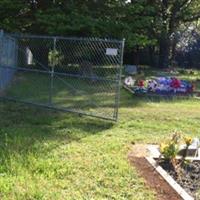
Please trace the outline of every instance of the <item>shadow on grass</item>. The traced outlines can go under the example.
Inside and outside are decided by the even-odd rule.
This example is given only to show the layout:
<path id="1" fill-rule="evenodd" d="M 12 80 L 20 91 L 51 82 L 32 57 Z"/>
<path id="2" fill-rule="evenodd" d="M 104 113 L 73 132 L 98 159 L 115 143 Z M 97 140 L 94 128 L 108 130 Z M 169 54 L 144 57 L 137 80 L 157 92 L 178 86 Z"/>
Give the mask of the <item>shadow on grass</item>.
<path id="1" fill-rule="evenodd" d="M 92 112 L 93 114 L 98 116 L 112 118 L 114 114 L 113 112 L 115 107 L 116 96 L 115 92 L 116 88 L 116 83 L 103 81 L 95 83 L 86 81 L 88 80 L 74 78 L 65 76 L 55 76 L 53 83 L 53 89 L 50 90 L 50 84 L 51 84 L 49 75 L 37 73 L 28 72 L 19 72 L 15 74 L 15 79 L 11 83 L 4 93 L 4 97 L 10 98 L 27 102 L 32 102 L 37 104 L 43 104 L 48 106 L 50 101 L 51 101 L 54 106 L 60 109 L 73 109 L 77 111 L 80 110 L 86 113 Z"/>
<path id="2" fill-rule="evenodd" d="M 95 134 L 100 134 L 104 131 L 111 128 L 114 124 L 111 122 L 93 118 L 85 117 L 80 117 L 74 114 L 58 112 L 37 107 L 28 106 L 23 104 L 16 103 L 10 102 L 4 102 L 0 101 L 0 156 L 2 160 L 6 160 L 10 154 L 23 156 L 22 155 L 26 156 L 29 152 L 39 154 L 44 154 L 44 155 L 61 144 L 68 144 L 72 142 L 81 142 L 81 139 Z"/>

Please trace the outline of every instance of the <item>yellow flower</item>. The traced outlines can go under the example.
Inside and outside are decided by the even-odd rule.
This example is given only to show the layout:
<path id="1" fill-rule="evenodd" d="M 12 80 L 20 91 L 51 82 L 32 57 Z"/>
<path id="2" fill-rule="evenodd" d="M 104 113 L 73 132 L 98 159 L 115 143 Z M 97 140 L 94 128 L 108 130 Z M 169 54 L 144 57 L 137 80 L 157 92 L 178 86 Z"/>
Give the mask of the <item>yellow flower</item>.
<path id="1" fill-rule="evenodd" d="M 168 146 L 166 143 L 161 143 L 160 146 L 160 152 L 163 153 Z"/>
<path id="2" fill-rule="evenodd" d="M 192 142 L 192 138 L 188 136 L 184 137 L 184 140 L 187 146 L 189 146 Z"/>

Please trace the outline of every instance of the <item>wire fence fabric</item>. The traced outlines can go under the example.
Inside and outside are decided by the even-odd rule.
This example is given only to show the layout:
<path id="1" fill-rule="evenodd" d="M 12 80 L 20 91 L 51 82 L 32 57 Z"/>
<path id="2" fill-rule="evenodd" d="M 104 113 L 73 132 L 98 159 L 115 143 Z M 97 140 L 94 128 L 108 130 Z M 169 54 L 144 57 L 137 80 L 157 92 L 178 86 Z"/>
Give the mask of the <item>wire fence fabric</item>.
<path id="1" fill-rule="evenodd" d="M 122 60 L 123 55 L 124 41 L 90 38 L 76 38 L 54 37 L 45 36 L 19 35 L 13 34 L 11 35 L 5 34 L 0 34 L 0 96 L 7 99 L 20 101 L 25 103 L 29 103 L 55 109 L 83 114 L 102 118 L 106 119 L 117 120 L 119 103 Z"/>

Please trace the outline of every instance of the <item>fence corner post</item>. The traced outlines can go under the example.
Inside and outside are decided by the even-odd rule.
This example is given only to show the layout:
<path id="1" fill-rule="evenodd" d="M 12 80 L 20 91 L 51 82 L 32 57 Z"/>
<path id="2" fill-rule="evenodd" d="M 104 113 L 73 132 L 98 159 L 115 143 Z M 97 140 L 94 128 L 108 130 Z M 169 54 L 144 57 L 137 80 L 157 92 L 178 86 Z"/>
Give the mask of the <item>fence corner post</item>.
<path id="1" fill-rule="evenodd" d="M 3 37 L 4 33 L 3 29 L 0 29 L 0 37 Z"/>
<path id="2" fill-rule="evenodd" d="M 2 49 L 3 41 L 3 37 L 4 33 L 3 29 L 0 29 L 0 68 L 2 64 L 2 55 L 3 47 Z M 2 88 L 2 79 L 0 78 L 0 91 Z M 0 75 L 1 77 L 1 68 L 0 70 Z"/>

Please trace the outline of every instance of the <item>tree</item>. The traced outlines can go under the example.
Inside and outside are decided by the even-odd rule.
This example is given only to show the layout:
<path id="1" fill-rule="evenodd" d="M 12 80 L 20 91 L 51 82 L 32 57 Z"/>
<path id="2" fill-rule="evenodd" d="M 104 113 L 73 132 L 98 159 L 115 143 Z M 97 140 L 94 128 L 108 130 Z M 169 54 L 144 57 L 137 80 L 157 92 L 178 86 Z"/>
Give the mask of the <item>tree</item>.
<path id="1" fill-rule="evenodd" d="M 128 53 L 137 55 L 139 51 L 145 48 L 149 48 L 150 53 L 152 56 L 157 48 L 159 51 L 159 67 L 167 67 L 169 64 L 176 46 L 177 40 L 176 36 L 182 24 L 192 22 L 198 19 L 200 15 L 200 0 L 118 0 L 114 1 L 108 0 L 91 0 L 89 1 L 75 0 L 6 0 L 0 0 L 0 27 L 9 32 L 15 32 L 17 31 L 29 33 L 40 34 L 61 35 L 68 36 L 94 37 L 126 39 L 126 52 Z"/>
<path id="2" fill-rule="evenodd" d="M 179 29 L 181 24 L 188 22 L 192 22 L 196 20 L 200 17 L 200 1 L 198 0 L 156 0 L 154 1 L 156 12 L 156 16 L 154 19 L 152 26 L 157 39 L 158 39 L 159 43 L 159 66 L 162 67 L 167 67 L 169 66 L 170 58 L 172 50 L 172 42 L 174 37 L 176 33 Z M 154 2 L 151 0 L 149 0 L 148 4 L 152 4 Z"/>
<path id="3" fill-rule="evenodd" d="M 23 0 L 1 0 L 0 3 L 0 27 L 6 31 L 12 32 L 17 31 L 23 31 L 28 24 L 28 19 L 23 17 L 24 14 L 27 13 L 28 8 L 28 4 L 27 1 Z"/>
<path id="4" fill-rule="evenodd" d="M 36 17 L 38 23 L 43 31 L 53 35 L 67 35 L 93 37 L 126 39 L 126 50 L 137 53 L 140 49 L 145 47 L 156 43 L 156 39 L 148 36 L 148 30 L 150 29 L 153 12 L 152 13 L 153 8 L 152 5 L 147 5 L 146 0 L 142 0 L 132 3 L 126 3 L 126 0 L 112 1 L 107 0 L 81 1 L 57 1 L 46 10 L 38 10 Z"/>

